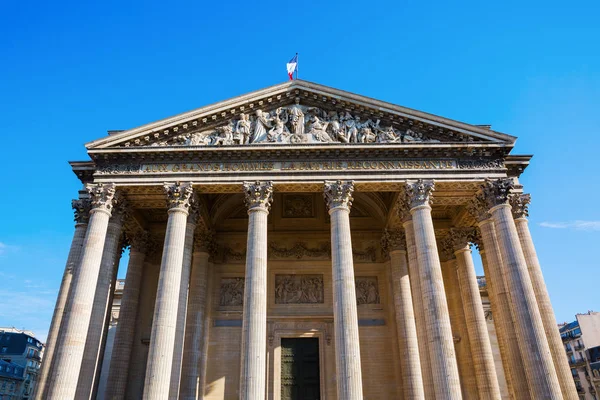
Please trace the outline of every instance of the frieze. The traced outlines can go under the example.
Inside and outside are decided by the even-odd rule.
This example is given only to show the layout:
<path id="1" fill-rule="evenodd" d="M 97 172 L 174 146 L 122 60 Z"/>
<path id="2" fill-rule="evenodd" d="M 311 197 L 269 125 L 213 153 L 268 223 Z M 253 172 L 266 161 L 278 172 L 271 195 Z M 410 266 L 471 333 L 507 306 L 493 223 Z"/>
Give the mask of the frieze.
<path id="1" fill-rule="evenodd" d="M 225 306 L 238 307 L 243 305 L 244 291 L 245 283 L 245 279 L 241 277 L 234 278 L 222 278 L 220 284 L 220 299 L 219 306 Z"/>
<path id="2" fill-rule="evenodd" d="M 314 197 L 311 195 L 303 195 L 290 194 L 286 195 L 283 195 L 283 218 L 309 218 L 314 217 Z"/>
<path id="3" fill-rule="evenodd" d="M 298 275 L 275 275 L 275 304 L 315 304 L 324 303 L 323 284 L 323 275 L 315 275 L 302 274 Z"/>
<path id="4" fill-rule="evenodd" d="M 380 304 L 380 297 L 379 290 L 378 281 L 377 277 L 355 277 L 355 283 L 356 291 L 357 305 L 370 304 Z"/>
<path id="5" fill-rule="evenodd" d="M 315 248 L 310 248 L 305 244 L 300 242 L 296 243 L 290 248 L 285 248 L 273 242 L 268 244 L 268 250 L 269 258 L 279 258 L 286 259 L 293 258 L 297 259 L 310 258 L 329 258 L 330 256 L 331 247 L 329 243 L 323 243 Z"/>

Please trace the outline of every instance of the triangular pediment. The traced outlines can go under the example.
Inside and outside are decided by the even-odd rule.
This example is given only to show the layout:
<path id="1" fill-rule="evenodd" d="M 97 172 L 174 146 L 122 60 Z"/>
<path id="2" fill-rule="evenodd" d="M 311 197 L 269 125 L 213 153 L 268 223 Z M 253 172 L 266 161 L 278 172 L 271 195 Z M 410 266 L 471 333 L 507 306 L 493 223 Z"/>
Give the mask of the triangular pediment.
<path id="1" fill-rule="evenodd" d="M 516 138 L 485 127 L 463 123 L 305 81 L 295 80 L 234 98 L 136 128 L 112 134 L 107 137 L 86 144 L 89 150 L 113 148 L 212 146 L 229 146 L 293 144 L 359 144 L 466 143 L 514 145 Z"/>

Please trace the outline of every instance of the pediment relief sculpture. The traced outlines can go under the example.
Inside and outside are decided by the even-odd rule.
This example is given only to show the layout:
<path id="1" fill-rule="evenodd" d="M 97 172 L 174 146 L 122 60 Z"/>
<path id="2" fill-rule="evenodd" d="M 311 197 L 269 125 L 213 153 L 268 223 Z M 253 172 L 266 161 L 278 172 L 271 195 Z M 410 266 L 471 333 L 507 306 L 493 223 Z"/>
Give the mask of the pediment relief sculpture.
<path id="1" fill-rule="evenodd" d="M 458 135 L 452 138 L 445 138 L 444 134 L 417 127 L 410 128 L 373 118 L 362 117 L 358 114 L 343 110 L 327 110 L 323 108 L 303 105 L 296 99 L 295 103 L 289 106 L 281 106 L 272 110 L 258 109 L 249 113 L 243 112 L 222 125 L 196 131 L 189 131 L 171 136 L 166 139 L 152 142 L 150 146 L 218 146 L 264 144 L 350 143 L 362 144 L 373 143 L 418 143 L 422 142 L 433 143 L 444 141 L 473 141 L 472 136 Z M 145 145 L 143 141 L 125 142 L 124 147 Z"/>

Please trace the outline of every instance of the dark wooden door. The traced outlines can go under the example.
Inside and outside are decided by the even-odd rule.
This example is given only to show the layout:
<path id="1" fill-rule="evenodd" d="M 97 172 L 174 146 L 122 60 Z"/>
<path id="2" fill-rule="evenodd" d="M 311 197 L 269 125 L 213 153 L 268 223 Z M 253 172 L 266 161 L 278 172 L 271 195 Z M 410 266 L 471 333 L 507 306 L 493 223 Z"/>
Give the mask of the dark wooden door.
<path id="1" fill-rule="evenodd" d="M 281 379 L 281 400 L 320 400 L 319 342 L 317 338 L 281 338 L 281 345 L 282 362 Z"/>

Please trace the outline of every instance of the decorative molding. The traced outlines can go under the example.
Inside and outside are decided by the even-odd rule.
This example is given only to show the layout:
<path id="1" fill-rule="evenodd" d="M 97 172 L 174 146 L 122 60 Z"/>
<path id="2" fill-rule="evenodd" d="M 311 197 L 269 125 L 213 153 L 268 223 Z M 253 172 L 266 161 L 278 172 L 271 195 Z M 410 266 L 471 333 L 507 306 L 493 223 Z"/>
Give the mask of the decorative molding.
<path id="1" fill-rule="evenodd" d="M 242 251 L 237 251 L 229 247 L 225 247 L 223 251 L 223 256 L 225 261 L 236 261 L 240 262 L 245 261 L 246 255 L 246 248 Z"/>
<path id="2" fill-rule="evenodd" d="M 311 194 L 306 195 L 302 194 L 283 194 L 283 218 L 310 218 L 314 217 L 314 196 Z"/>
<path id="3" fill-rule="evenodd" d="M 279 258 L 286 259 L 293 258 L 297 259 L 310 258 L 330 258 L 331 248 L 329 243 L 327 242 L 320 245 L 316 248 L 310 248 L 305 244 L 300 242 L 296 243 L 290 248 L 286 248 L 280 247 L 275 241 L 268 244 L 268 252 L 269 258 Z"/>
<path id="4" fill-rule="evenodd" d="M 245 284 L 245 279 L 242 277 L 237 277 L 235 278 L 221 278 L 220 287 L 219 306 L 238 307 L 243 305 L 244 292 Z"/>
<path id="5" fill-rule="evenodd" d="M 179 208 L 188 211 L 193 200 L 193 188 L 191 183 L 186 183 L 176 182 L 174 183 L 164 183 L 163 187 L 165 192 L 167 196 L 167 208 L 170 209 Z"/>
<path id="6" fill-rule="evenodd" d="M 372 246 L 369 247 L 368 247 L 363 251 L 356 250 L 354 249 L 352 250 L 353 256 L 353 260 L 356 262 L 375 262 L 377 258 L 377 251 L 376 247 Z"/>
<path id="7" fill-rule="evenodd" d="M 352 205 L 353 199 L 352 194 L 354 190 L 354 185 L 353 181 L 343 181 L 340 180 L 336 181 L 326 181 L 324 185 L 324 197 L 328 207 L 330 210 L 336 208 L 341 207 L 349 210 Z"/>
<path id="8" fill-rule="evenodd" d="M 409 200 L 410 208 L 412 209 L 416 207 L 425 205 L 429 206 L 432 202 L 432 194 L 434 190 L 434 180 L 426 180 L 420 179 L 414 182 L 406 182 L 406 192 Z"/>
<path id="9" fill-rule="evenodd" d="M 249 211 L 260 210 L 269 212 L 273 198 L 273 182 L 263 182 L 257 181 L 255 182 L 243 182 L 243 188 L 245 196 L 245 203 Z"/>
<path id="10" fill-rule="evenodd" d="M 511 191 L 514 187 L 514 181 L 510 178 L 503 178 L 495 180 L 486 179 L 485 183 L 482 185 L 482 189 L 485 199 L 489 209 L 501 204 L 507 204 L 511 193 Z"/>
<path id="11" fill-rule="evenodd" d="M 116 187 L 114 183 L 110 183 L 106 184 L 98 183 L 100 184 L 86 184 L 86 188 L 91 198 L 91 209 L 101 209 L 106 211 L 111 212 L 113 207 L 113 199 L 116 193 Z"/>
<path id="12" fill-rule="evenodd" d="M 531 200 L 531 194 L 526 194 L 514 193 L 509 196 L 509 200 L 512 210 L 513 216 L 515 219 L 520 218 L 525 218 L 529 217 L 529 207 Z"/>
<path id="13" fill-rule="evenodd" d="M 370 304 L 381 304 L 378 282 L 377 276 L 371 276 L 369 277 L 355 277 L 355 285 L 356 289 L 357 305 Z"/>
<path id="14" fill-rule="evenodd" d="M 91 209 L 91 201 L 88 199 L 74 199 L 71 204 L 74 212 L 74 221 L 77 223 L 87 224 L 89 220 L 89 213 Z"/>
<path id="15" fill-rule="evenodd" d="M 275 275 L 275 304 L 320 304 L 324 303 L 323 279 L 323 274 L 317 275 L 300 274 L 298 275 Z"/>

